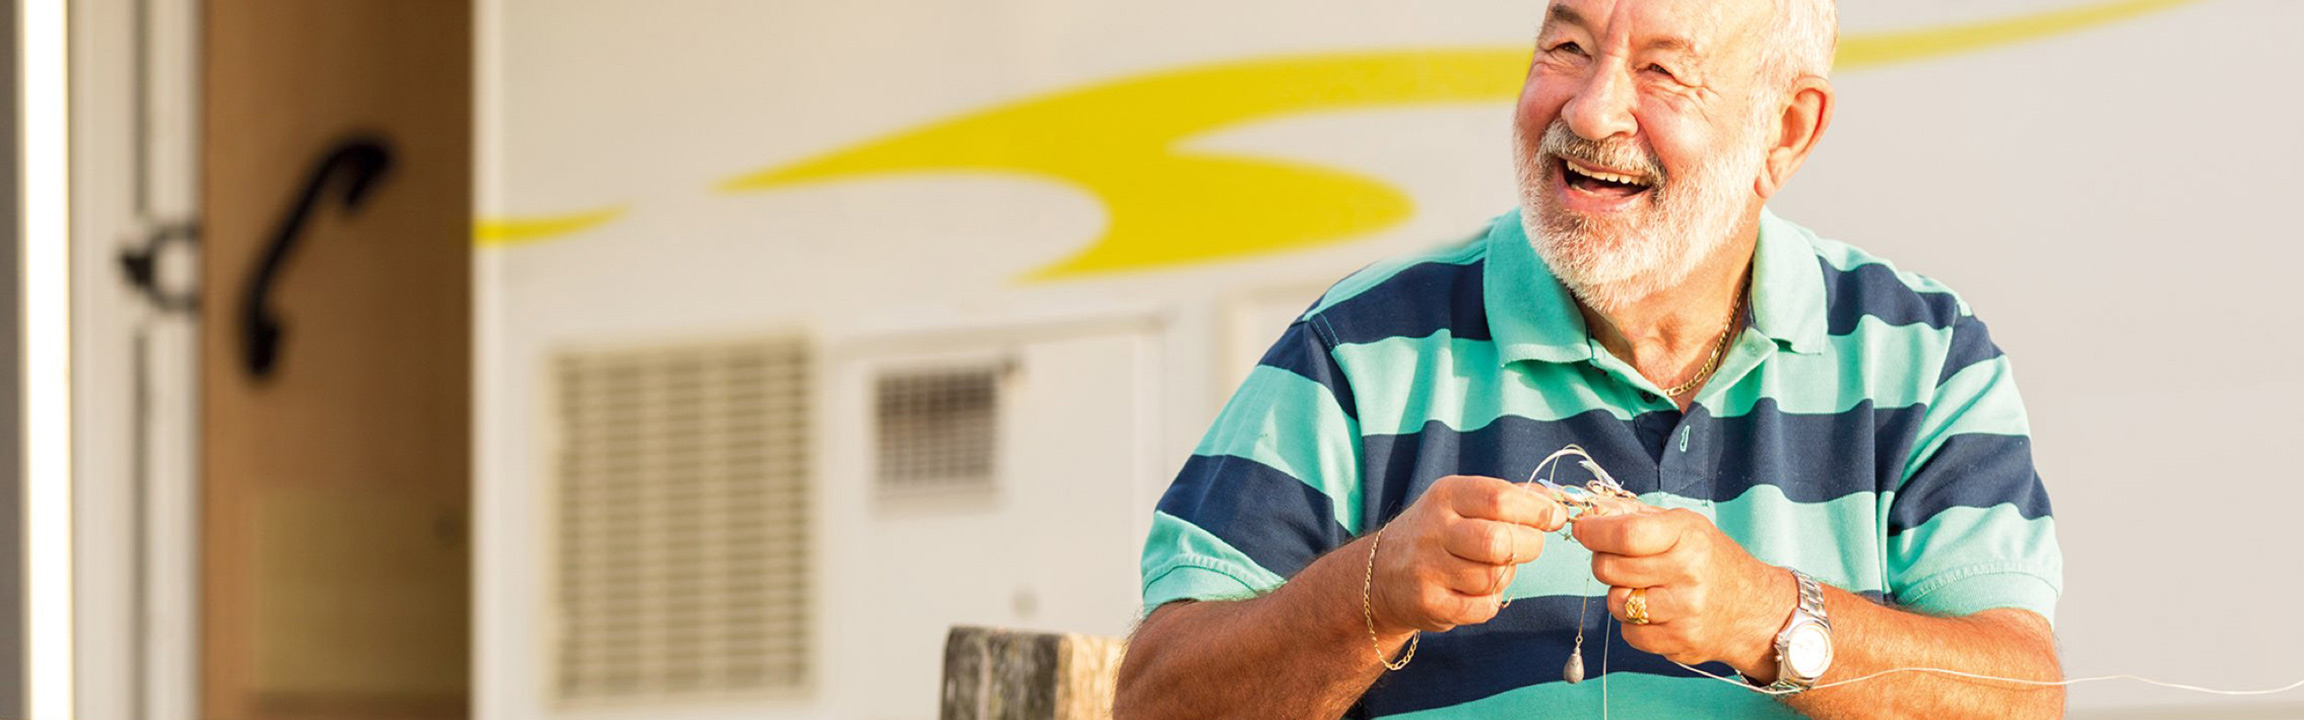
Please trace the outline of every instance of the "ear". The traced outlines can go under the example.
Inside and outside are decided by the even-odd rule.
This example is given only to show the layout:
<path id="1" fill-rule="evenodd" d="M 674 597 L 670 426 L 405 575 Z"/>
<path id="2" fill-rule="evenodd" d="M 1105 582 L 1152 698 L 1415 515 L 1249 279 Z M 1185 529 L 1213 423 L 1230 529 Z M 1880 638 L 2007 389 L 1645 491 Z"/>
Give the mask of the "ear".
<path id="1" fill-rule="evenodd" d="M 1797 79 L 1782 108 L 1776 132 L 1769 136 L 1770 143 L 1765 152 L 1762 171 L 1755 181 L 1755 191 L 1764 201 L 1783 188 L 1808 156 L 1830 124 L 1835 103 L 1833 90 L 1828 81 L 1820 76 L 1804 74 Z"/>

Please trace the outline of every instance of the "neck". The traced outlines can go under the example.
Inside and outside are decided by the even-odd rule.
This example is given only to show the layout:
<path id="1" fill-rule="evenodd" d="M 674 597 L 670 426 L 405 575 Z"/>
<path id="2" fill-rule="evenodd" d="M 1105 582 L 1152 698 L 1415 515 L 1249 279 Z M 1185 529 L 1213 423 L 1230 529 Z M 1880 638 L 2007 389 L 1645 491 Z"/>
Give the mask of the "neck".
<path id="1" fill-rule="evenodd" d="M 1628 363 L 1658 387 L 1668 389 L 1686 382 L 1703 372 L 1716 344 L 1725 344 L 1725 336 L 1739 325 L 1742 317 L 1729 317 L 1738 304 L 1756 249 L 1757 217 L 1739 224 L 1733 239 L 1720 245 L 1682 281 L 1602 311 L 1578 299 L 1578 306 L 1590 331 L 1606 350 Z M 1684 410 L 1702 384 L 1672 399 Z"/>

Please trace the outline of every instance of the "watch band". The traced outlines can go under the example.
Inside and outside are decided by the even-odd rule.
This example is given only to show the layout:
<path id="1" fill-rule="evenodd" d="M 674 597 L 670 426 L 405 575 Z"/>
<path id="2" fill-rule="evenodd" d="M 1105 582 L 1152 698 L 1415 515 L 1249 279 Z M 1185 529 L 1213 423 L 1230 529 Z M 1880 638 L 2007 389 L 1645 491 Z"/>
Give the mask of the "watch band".
<path id="1" fill-rule="evenodd" d="M 1796 569 L 1786 568 L 1794 577 L 1798 591 L 1798 602 L 1783 628 L 1776 637 L 1778 668 L 1777 680 L 1764 688 L 1779 697 L 1785 697 L 1810 689 L 1818 678 L 1798 678 L 1793 672 L 1787 655 L 1793 630 L 1807 623 L 1814 623 L 1821 626 L 1828 639 L 1830 626 L 1826 613 L 1821 585 L 1812 577 Z"/>

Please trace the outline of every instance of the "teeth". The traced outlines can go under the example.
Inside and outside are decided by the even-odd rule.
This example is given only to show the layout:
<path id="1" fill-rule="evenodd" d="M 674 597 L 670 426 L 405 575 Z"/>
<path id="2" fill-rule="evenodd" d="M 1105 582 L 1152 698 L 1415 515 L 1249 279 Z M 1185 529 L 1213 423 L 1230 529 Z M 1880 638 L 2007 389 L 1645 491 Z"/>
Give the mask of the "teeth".
<path id="1" fill-rule="evenodd" d="M 1573 169 L 1580 174 L 1597 179 L 1623 184 L 1636 185 L 1646 185 L 1635 177 L 1606 172 L 1591 170 L 1580 165 L 1576 165 Z"/>

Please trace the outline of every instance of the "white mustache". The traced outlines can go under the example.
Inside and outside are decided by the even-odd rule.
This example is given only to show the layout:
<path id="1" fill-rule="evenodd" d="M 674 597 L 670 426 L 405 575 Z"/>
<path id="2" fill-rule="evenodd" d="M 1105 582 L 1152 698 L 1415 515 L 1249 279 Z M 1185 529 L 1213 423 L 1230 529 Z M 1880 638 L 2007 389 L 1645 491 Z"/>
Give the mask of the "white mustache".
<path id="1" fill-rule="evenodd" d="M 1628 139 L 1596 141 L 1577 136 L 1563 121 L 1555 120 L 1546 130 L 1539 143 L 1539 153 L 1546 159 L 1560 158 L 1576 160 L 1586 165 L 1634 175 L 1641 178 L 1652 188 L 1661 190 L 1668 179 L 1661 162 L 1652 151 Z"/>

